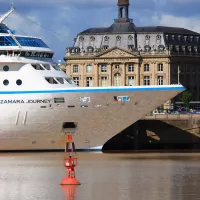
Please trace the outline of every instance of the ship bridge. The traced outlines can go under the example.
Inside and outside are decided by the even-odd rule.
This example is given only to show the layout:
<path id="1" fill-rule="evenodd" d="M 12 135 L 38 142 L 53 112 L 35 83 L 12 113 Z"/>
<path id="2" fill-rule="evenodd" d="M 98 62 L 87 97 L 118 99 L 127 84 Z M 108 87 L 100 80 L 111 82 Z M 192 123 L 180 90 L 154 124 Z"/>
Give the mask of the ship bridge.
<path id="1" fill-rule="evenodd" d="M 29 36 L 18 35 L 16 34 L 6 26 L 3 22 L 15 9 L 13 6 L 10 11 L 9 11 L 1 17 L 0 18 L 0 55 L 15 55 L 25 57 L 33 57 L 52 58 L 54 54 L 54 53 L 45 43 L 41 38 Z"/>

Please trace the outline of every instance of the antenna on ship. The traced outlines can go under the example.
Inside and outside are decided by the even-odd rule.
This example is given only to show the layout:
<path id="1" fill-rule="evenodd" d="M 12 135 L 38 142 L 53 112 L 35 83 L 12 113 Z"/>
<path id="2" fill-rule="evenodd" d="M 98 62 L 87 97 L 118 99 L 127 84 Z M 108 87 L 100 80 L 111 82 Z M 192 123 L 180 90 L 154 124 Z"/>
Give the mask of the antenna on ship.
<path id="1" fill-rule="evenodd" d="M 13 3 L 11 3 L 11 9 L 0 18 L 0 23 L 2 23 L 13 11 L 14 13 L 15 8 Z"/>

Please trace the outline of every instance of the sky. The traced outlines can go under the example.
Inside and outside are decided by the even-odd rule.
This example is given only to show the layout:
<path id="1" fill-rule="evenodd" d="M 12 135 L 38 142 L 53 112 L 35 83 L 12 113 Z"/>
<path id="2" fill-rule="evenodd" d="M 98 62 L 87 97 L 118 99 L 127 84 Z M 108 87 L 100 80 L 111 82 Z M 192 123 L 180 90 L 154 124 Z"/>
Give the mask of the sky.
<path id="1" fill-rule="evenodd" d="M 54 57 L 54 61 L 63 60 L 65 53 L 66 47 L 73 46 L 74 39 L 78 33 L 92 27 L 101 27 L 110 26 L 115 18 L 117 18 L 117 0 L 0 0 L 0 15 L 1 15 L 8 11 L 12 2 L 16 9 L 5 21 L 9 28 L 17 31 L 15 33 L 38 37 L 42 38 L 55 53 Z M 200 33 L 200 14 L 199 10 L 200 6 L 200 0 L 130 0 L 130 18 L 132 18 L 136 26 L 173 26 L 186 28 Z"/>

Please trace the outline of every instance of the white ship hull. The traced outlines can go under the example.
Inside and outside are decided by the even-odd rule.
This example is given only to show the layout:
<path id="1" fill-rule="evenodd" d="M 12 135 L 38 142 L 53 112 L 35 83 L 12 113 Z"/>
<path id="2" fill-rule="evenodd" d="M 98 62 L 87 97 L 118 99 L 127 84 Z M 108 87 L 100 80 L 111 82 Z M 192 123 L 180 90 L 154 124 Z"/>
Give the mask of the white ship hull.
<path id="1" fill-rule="evenodd" d="M 56 90 L 50 90 L 32 91 L 10 92 L 6 94 L 0 94 L 0 150 L 44 150 L 63 149 L 66 135 L 62 132 L 73 132 L 75 144 L 77 149 L 86 149 L 101 146 L 111 138 L 144 116 L 155 108 L 159 106 L 175 96 L 185 89 L 181 86 L 162 86 L 160 87 L 146 87 L 90 88 L 77 88 L 64 90 L 60 91 Z M 78 127 L 72 128 L 63 129 L 63 122 L 74 122 Z M 114 96 L 128 96 L 130 101 L 115 102 Z M 54 98 L 63 98 L 65 99 L 65 103 L 53 103 Z M 79 98 L 89 97 L 91 102 L 81 102 Z"/>

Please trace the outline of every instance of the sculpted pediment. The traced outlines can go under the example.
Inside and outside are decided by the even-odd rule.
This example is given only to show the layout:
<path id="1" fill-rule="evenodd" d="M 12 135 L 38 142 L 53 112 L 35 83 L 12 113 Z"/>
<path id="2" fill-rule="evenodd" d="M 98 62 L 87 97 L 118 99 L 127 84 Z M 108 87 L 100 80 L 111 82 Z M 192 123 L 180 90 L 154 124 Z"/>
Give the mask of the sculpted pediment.
<path id="1" fill-rule="evenodd" d="M 127 57 L 137 57 L 137 55 L 135 55 L 131 52 L 124 50 L 120 48 L 119 48 L 115 47 L 117 48 L 113 48 L 103 52 L 103 53 L 98 54 L 96 57 L 103 58 L 112 58 Z"/>

